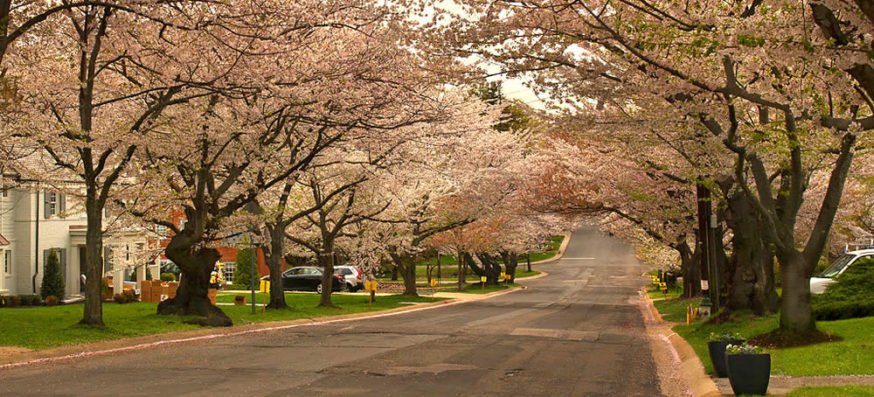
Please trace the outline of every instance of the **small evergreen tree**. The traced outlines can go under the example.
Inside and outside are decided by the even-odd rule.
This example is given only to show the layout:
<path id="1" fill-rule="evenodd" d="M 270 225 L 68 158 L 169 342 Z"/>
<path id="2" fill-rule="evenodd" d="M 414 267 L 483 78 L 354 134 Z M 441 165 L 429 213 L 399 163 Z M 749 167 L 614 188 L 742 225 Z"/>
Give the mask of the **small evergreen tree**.
<path id="1" fill-rule="evenodd" d="M 236 264 L 234 272 L 233 283 L 236 288 L 240 288 L 251 289 L 252 285 L 251 275 L 252 269 L 252 250 L 248 248 L 238 250 L 235 262 Z"/>
<path id="2" fill-rule="evenodd" d="M 63 298 L 65 294 L 65 284 L 61 273 L 60 262 L 57 254 L 55 250 L 51 250 L 45 266 L 40 292 L 43 299 L 49 296 L 54 296 L 58 298 Z"/>

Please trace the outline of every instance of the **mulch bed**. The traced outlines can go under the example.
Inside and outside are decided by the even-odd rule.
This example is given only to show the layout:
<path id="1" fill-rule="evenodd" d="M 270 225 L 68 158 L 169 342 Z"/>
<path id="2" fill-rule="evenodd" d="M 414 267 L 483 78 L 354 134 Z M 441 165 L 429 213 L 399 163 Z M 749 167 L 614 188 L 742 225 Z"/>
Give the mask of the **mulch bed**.
<path id="1" fill-rule="evenodd" d="M 773 348 L 783 348 L 804 346 L 827 342 L 834 342 L 843 340 L 841 337 L 823 332 L 819 331 L 815 331 L 807 333 L 799 334 L 786 333 L 779 330 L 775 330 L 769 333 L 756 336 L 749 339 L 748 343 L 758 346 Z"/>

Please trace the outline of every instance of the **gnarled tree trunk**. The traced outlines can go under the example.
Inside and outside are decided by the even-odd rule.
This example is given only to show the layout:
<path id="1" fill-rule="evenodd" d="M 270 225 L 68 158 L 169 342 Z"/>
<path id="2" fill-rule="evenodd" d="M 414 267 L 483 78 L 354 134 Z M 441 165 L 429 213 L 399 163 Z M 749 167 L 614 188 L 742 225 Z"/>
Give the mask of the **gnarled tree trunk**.
<path id="1" fill-rule="evenodd" d="M 411 254 L 407 253 L 397 254 L 392 252 L 391 256 L 404 282 L 404 291 L 403 295 L 412 296 L 418 296 L 416 284 L 416 268 L 414 258 Z"/>
<path id="2" fill-rule="evenodd" d="M 501 266 L 497 262 L 495 258 L 491 255 L 486 253 L 480 253 L 476 255 L 480 260 L 483 266 L 484 274 L 486 277 L 486 285 L 497 285 L 499 281 L 499 278 L 501 270 Z"/>
<path id="3" fill-rule="evenodd" d="M 726 223 L 733 231 L 732 244 L 733 248 L 731 257 L 729 261 L 728 296 L 727 306 L 732 310 L 751 309 L 755 314 L 760 315 L 777 311 L 779 307 L 779 298 L 776 292 L 774 272 L 774 253 L 766 241 L 766 237 L 762 231 L 761 218 L 744 194 L 738 193 L 728 198 L 729 210 L 726 215 Z"/>
<path id="4" fill-rule="evenodd" d="M 681 259 L 681 272 L 683 276 L 683 286 L 684 290 L 683 295 L 688 298 L 698 296 L 701 292 L 701 287 L 700 260 L 701 250 L 696 248 L 693 252 L 685 239 L 673 247 L 679 252 Z"/>
<path id="5" fill-rule="evenodd" d="M 502 251 L 501 253 L 502 259 L 505 265 L 505 271 L 508 276 L 509 274 L 509 283 L 515 283 L 515 275 L 516 269 L 518 265 L 518 255 L 516 252 Z"/>
<path id="6" fill-rule="evenodd" d="M 210 275 L 217 261 L 221 256 L 216 249 L 202 247 L 194 249 L 194 241 L 200 241 L 186 228 L 180 233 L 172 237 L 166 251 L 166 256 L 182 269 L 182 277 L 175 297 L 162 302 L 158 305 L 157 313 L 163 315 L 194 315 L 206 318 L 194 320 L 188 322 L 204 325 L 215 326 L 228 326 L 233 325 L 231 319 L 209 301 L 208 292 Z"/>

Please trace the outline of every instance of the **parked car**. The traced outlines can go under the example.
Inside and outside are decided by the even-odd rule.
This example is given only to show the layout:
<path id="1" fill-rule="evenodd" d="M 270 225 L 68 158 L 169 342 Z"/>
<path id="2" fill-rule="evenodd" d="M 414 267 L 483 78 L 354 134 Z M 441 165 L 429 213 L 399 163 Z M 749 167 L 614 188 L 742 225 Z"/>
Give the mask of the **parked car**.
<path id="1" fill-rule="evenodd" d="M 874 249 L 864 249 L 862 250 L 850 251 L 839 257 L 829 266 L 824 271 L 810 279 L 810 283 L 811 293 L 818 294 L 824 293 L 828 285 L 835 282 L 834 278 L 845 272 L 852 264 L 863 258 L 874 257 Z"/>
<path id="2" fill-rule="evenodd" d="M 355 266 L 336 266 L 334 274 L 339 275 L 343 277 L 346 285 L 346 290 L 354 292 L 364 288 L 363 272 Z"/>
<path id="3" fill-rule="evenodd" d="M 322 278 L 323 272 L 321 268 L 310 266 L 292 267 L 282 273 L 282 284 L 284 290 L 307 290 L 322 293 Z M 340 291 L 344 286 L 345 282 L 341 276 L 335 274 L 332 278 L 332 291 Z M 264 276 L 261 280 L 269 280 L 269 276 Z"/>

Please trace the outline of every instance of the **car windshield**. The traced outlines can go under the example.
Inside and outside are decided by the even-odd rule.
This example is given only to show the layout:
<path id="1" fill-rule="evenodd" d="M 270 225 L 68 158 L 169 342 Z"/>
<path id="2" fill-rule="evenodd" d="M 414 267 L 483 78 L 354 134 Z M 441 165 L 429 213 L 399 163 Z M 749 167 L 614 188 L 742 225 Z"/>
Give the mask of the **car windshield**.
<path id="1" fill-rule="evenodd" d="M 855 256 L 856 255 L 850 255 L 846 254 L 848 255 L 843 255 L 838 258 L 829 266 L 816 277 L 827 278 L 832 278 L 840 274 L 842 270 L 846 267 Z"/>

